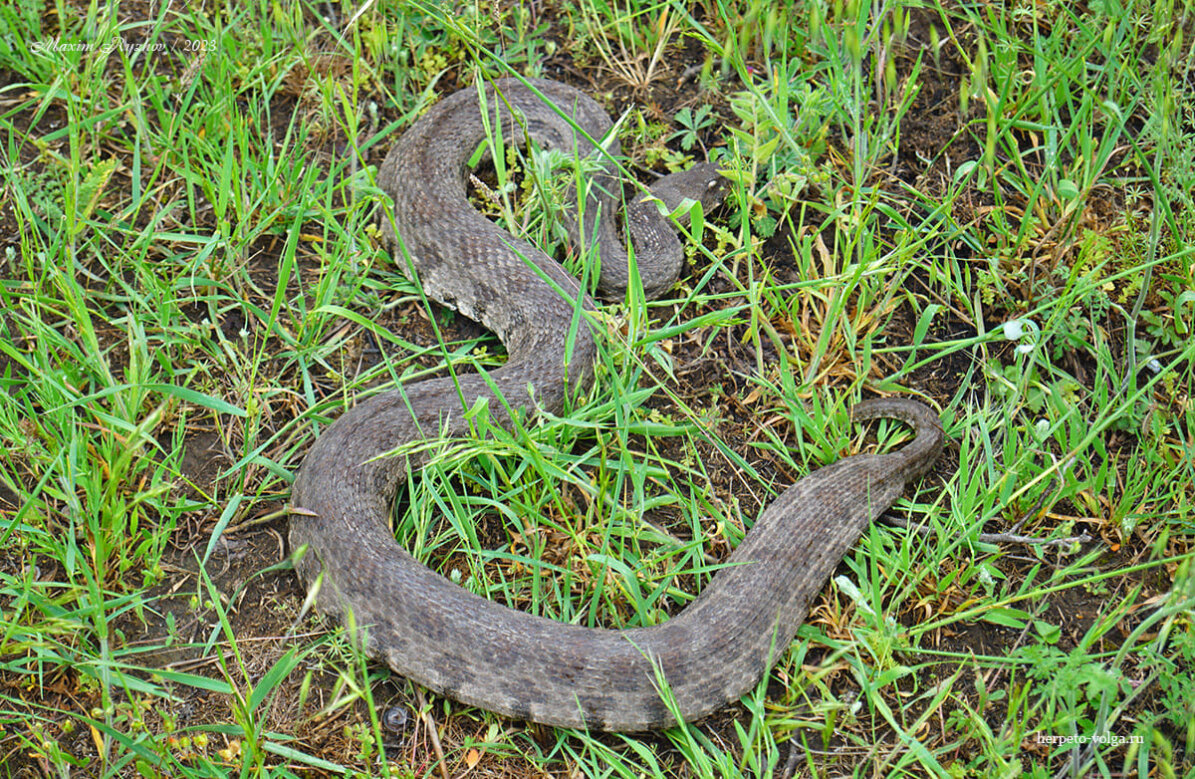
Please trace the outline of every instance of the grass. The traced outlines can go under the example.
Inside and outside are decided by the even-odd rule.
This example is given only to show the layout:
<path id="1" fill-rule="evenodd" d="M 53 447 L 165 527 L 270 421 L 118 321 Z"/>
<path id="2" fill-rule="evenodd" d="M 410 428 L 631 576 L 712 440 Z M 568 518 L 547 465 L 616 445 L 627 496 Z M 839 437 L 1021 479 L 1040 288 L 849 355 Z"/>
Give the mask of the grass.
<path id="1" fill-rule="evenodd" d="M 282 2 L 194 12 L 134 3 L 0 8 L 0 606 L 0 763 L 11 776 L 439 775 L 762 776 L 786 774 L 1191 776 L 1195 766 L 1192 534 L 1193 178 L 1192 7 L 1185 3 L 914 4 L 584 0 L 573 3 L 470 5 L 451 15 L 420 1 L 316 6 Z M 588 625 L 651 625 L 684 607 L 774 494 L 805 473 L 862 446 L 844 411 L 867 391 L 918 395 L 940 408 L 951 443 L 944 460 L 891 511 L 906 527 L 874 526 L 846 558 L 780 664 L 736 708 L 653 737 L 606 736 L 526 726 L 428 695 L 364 658 L 338 626 L 303 615 L 304 600 L 281 543 L 289 479 L 318 432 L 358 396 L 439 372 L 500 363 L 500 343 L 423 298 L 375 244 L 373 170 L 394 139 L 437 95 L 506 69 L 576 82 L 611 108 L 633 161 L 661 170 L 713 153 L 735 182 L 726 208 L 704 224 L 679 285 L 663 300 L 606 307 L 597 387 L 565 414 L 516 427 L 467 440 L 430 442 L 431 462 L 402 495 L 396 535 L 417 557 L 474 592 L 535 613 Z M 553 232 L 534 196 L 508 192 L 502 219 L 548 246 Z"/>

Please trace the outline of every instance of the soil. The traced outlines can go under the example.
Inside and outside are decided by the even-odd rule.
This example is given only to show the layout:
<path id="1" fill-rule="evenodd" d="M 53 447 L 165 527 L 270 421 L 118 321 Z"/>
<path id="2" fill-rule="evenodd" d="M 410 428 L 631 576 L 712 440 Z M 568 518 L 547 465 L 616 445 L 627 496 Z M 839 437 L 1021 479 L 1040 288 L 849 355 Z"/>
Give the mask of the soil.
<path id="1" fill-rule="evenodd" d="M 237 490 L 248 497 L 200 567 L 220 515 L 210 499 L 232 489 L 222 475 L 237 463 L 245 432 L 235 419 L 217 427 L 190 430 L 180 468 L 180 484 L 199 506 L 175 528 L 160 579 L 147 593 L 148 609 L 127 612 L 112 623 L 113 646 L 135 653 L 135 663 L 219 678 L 226 644 L 220 632 L 216 606 L 227 613 L 242 657 L 229 670 L 234 679 L 245 671 L 248 683 L 260 680 L 299 639 L 322 634 L 329 625 L 302 613 L 304 593 L 293 572 L 279 565 L 287 556 L 284 519 L 269 517 L 284 502 L 283 494 L 256 491 L 266 474 L 249 468 Z M 797 434 L 766 399 L 752 398 L 757 353 L 733 331 L 712 339 L 701 329 L 673 346 L 677 377 L 671 389 L 682 400 L 701 407 L 717 392 L 717 433 L 767 481 L 785 485 L 800 476 L 752 446 L 764 425 Z M 874 172 L 877 181 L 893 176 L 929 195 L 945 192 L 953 170 L 980 153 L 959 111 L 958 86 L 965 67 L 944 48 L 940 62 L 923 59 L 919 94 L 902 122 L 899 148 L 888 170 Z M 304 751 L 344 765 L 357 763 L 361 739 L 356 733 L 372 716 L 362 705 L 337 707 L 329 718 L 317 714 L 346 690 L 339 675 L 313 657 L 305 657 L 258 715 L 265 719 L 263 730 L 295 736 Z M 545 65 L 544 75 L 610 98 L 612 114 L 633 103 L 664 119 L 705 99 L 695 79 L 677 83 L 688 67 L 701 65 L 703 52 L 690 41 L 666 63 L 662 76 L 645 89 L 635 90 L 606 73 L 583 68 L 561 54 Z M 172 704 L 137 713 L 151 732 L 202 722 L 229 722 L 234 696 L 161 681 L 176 696 Z M 1064 651 L 1078 643 L 1114 594 L 1070 590 L 1049 596 L 1039 617 L 1063 627 L 1058 646 Z M 941 649 L 985 655 L 1002 653 L 1025 638 L 1022 630 L 983 622 L 943 628 L 925 641 Z M 754 517 L 762 504 L 759 488 L 711 450 L 699 452 L 710 465 L 716 500 Z M 436 759 L 427 727 L 409 715 L 387 731 L 387 749 L 421 775 Z M 943 403 L 950 400 L 977 354 L 958 352 L 908 378 L 908 385 Z M 247 252 L 254 289 L 243 291 L 269 309 L 282 242 L 265 236 Z M 438 736 L 447 748 L 485 737 L 485 727 L 455 704 L 436 702 L 430 710 L 442 728 Z M 59 677 L 40 687 L 41 702 L 64 711 L 86 712 L 103 703 L 95 690 Z M 373 683 L 379 714 L 389 722 L 421 707 L 420 693 L 394 677 Z M 380 323 L 408 343 L 435 344 L 434 331 L 418 305 L 388 309 Z M 377 344 L 360 335 L 345 340 L 340 367 L 352 374 L 378 362 L 394 344 Z M 937 16 L 914 10 L 909 39 L 898 55 L 898 73 L 909 71 Z M 781 231 L 768 242 L 766 260 L 780 278 L 797 274 L 788 235 Z M 279 136 L 305 106 L 297 95 L 282 91 L 271 108 L 269 133 Z M 944 341 L 975 333 L 976 325 L 956 314 L 937 318 L 928 340 Z M 64 123 L 63 112 L 54 105 L 40 117 L 17 115 L 11 121 L 36 137 Z M 733 705 L 702 724 L 712 739 L 734 741 L 734 721 L 740 710 Z M 41 776 L 42 766 L 29 750 L 6 748 L 11 776 Z M 479 326 L 436 308 L 439 326 L 448 340 L 475 336 Z M 890 343 L 910 343 L 915 323 L 913 310 L 900 308 L 886 329 Z M 79 728 L 58 738 L 67 752 L 94 755 L 93 732 Z M 300 278 L 290 280 L 296 291 L 320 274 L 320 256 L 303 246 Z M 217 324 L 228 338 L 235 338 L 254 321 L 233 308 Z M 927 478 L 929 484 L 944 482 L 957 466 L 957 453 L 949 450 Z M 701 139 L 708 148 L 722 142 L 719 126 L 736 121 L 726 105 L 715 101 L 720 122 Z M 1035 561 L 1009 556 L 996 563 L 1010 579 L 1021 578 Z M 521 775 L 533 769 L 518 758 L 503 758 L 503 763 L 477 767 L 506 775 Z M 959 200 L 974 212 L 954 215 L 961 222 L 976 218 L 993 203 L 978 193 Z M 345 149 L 346 140 L 329 131 L 315 157 L 332 156 Z M 262 422 L 278 429 L 299 409 L 278 404 Z M 1141 549 L 1108 555 L 1097 564 L 1108 569 L 1132 561 Z M 844 385 L 855 378 L 846 353 L 830 379 Z M 676 754 L 669 740 L 658 736 L 647 740 L 664 762 Z M 0 682 L 13 696 L 24 696 L 22 677 L 0 673 Z M 826 682 L 845 696 L 855 682 L 844 670 Z M 19 555 L 0 554 L 0 567 L 13 573 L 26 567 Z M 18 235 L 11 213 L 0 209 L 0 235 Z M 1096 220 L 1122 206 L 1111 192 L 1107 202 L 1095 204 Z M 365 164 L 379 164 L 390 144 L 381 142 L 368 150 Z M 15 510 L 17 497 L 0 484 L 0 512 Z M 531 727 L 527 737 L 545 747 L 553 742 L 548 730 Z M 907 283 L 917 296 L 932 294 L 926 280 L 914 275 Z M 452 71 L 436 87 L 447 94 L 463 84 Z M 1125 579 L 1114 585 L 1119 592 L 1138 583 L 1148 590 L 1165 583 Z M 23 163 L 35 163 L 37 150 L 27 144 L 16 149 Z M 911 611 L 896 616 L 909 626 L 932 616 Z M 761 346 L 768 365 L 780 359 L 771 343 Z M 338 382 L 329 377 L 316 394 L 339 392 Z M 1008 311 L 991 307 L 993 319 L 1014 312 L 1021 302 L 1013 300 Z M 1121 639 L 1133 625 L 1117 625 L 1108 639 Z M 714 280 L 713 292 L 731 292 L 729 280 Z M 175 71 L 186 65 L 159 60 L 155 66 Z M 672 410 L 658 393 L 652 404 L 665 412 Z M 137 15 L 137 7 L 122 2 L 122 13 Z M 0 72 L 0 86 L 20 79 Z M 1104 528 L 1075 528 L 1101 537 Z M 227 742 L 206 747 L 208 752 L 231 747 Z M 816 665 L 823 658 L 814 653 L 805 661 Z M 37 574 L 48 581 L 55 573 L 46 569 Z M 0 376 L 10 364 L 0 355 Z M 961 606 L 946 599 L 938 608 Z M 179 744 L 180 753 L 200 746 Z M 682 460 L 680 450 L 662 453 Z M 196 307 L 196 321 L 208 314 Z M 814 611 L 835 610 L 824 603 Z"/>

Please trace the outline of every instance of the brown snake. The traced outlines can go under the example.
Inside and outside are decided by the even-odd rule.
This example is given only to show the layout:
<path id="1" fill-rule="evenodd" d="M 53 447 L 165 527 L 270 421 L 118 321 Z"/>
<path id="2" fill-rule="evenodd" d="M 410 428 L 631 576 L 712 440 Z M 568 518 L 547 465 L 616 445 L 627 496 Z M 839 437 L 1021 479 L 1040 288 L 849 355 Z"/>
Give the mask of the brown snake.
<path id="1" fill-rule="evenodd" d="M 519 612 L 472 594 L 418 563 L 397 544 L 387 525 L 398 486 L 422 462 L 419 455 L 377 457 L 409 442 L 467 434 L 464 411 L 486 397 L 492 419 L 509 425 L 506 406 L 559 413 L 566 396 L 591 386 L 595 348 L 592 330 L 576 310 L 594 305 L 556 261 L 492 223 L 470 206 L 465 185 L 466 163 L 490 130 L 518 143 L 529 137 L 542 146 L 586 155 L 593 147 L 564 116 L 598 140 L 611 126 L 603 109 L 581 93 L 557 82 L 504 80 L 485 88 L 485 109 L 474 87 L 456 93 L 436 104 L 401 137 L 379 170 L 378 183 L 394 201 L 393 222 L 384 217 L 381 228 L 401 266 L 409 259 L 426 294 L 495 330 L 508 349 L 509 360 L 497 370 L 418 381 L 360 402 L 318 437 L 293 483 L 290 540 L 302 581 L 318 589 L 316 605 L 328 614 L 353 613 L 354 623 L 367 629 L 367 649 L 399 673 L 443 695 L 512 717 L 555 725 L 619 731 L 643 731 L 699 718 L 745 694 L 785 651 L 818 591 L 865 526 L 929 468 L 942 449 L 943 428 L 926 406 L 910 400 L 871 400 L 854 407 L 854 419 L 892 417 L 912 425 L 917 436 L 896 453 L 849 457 L 802 478 L 769 505 L 723 567 L 682 612 L 659 626 L 621 630 L 585 628 Z M 598 235 L 603 288 L 618 296 L 627 286 L 627 261 L 614 212 L 622 187 L 612 173 L 596 175 L 598 192 L 572 198 L 588 213 L 569 227 L 575 239 Z M 635 202 L 624 215 L 648 295 L 667 290 L 680 270 L 679 242 L 651 204 Z M 708 167 L 667 184 L 700 197 L 714 185 Z M 667 705 L 658 686 L 662 676 L 675 706 Z"/>

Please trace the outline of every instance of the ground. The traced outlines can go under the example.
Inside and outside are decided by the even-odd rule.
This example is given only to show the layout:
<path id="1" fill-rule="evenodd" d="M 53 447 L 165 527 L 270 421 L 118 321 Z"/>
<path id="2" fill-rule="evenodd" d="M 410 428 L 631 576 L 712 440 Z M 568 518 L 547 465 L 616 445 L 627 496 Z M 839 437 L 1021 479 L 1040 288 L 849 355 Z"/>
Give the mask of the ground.
<path id="1" fill-rule="evenodd" d="M 165 20 L 154 6 L 123 2 L 103 12 L 69 5 L 9 13 L 0 89 L 8 180 L 0 209 L 2 443 L 8 458 L 0 482 L 3 731 L 0 758 L 10 776 L 339 772 L 455 775 L 672 775 L 888 773 L 982 775 L 1059 770 L 1072 760 L 1092 771 L 1191 770 L 1190 679 L 1191 319 L 1195 313 L 1182 166 L 1191 134 L 1189 56 L 1093 8 L 907 7 L 873 18 L 863 8 L 688 4 L 685 11 L 532 3 L 445 17 L 431 7 L 266 6 Z M 367 172 L 429 101 L 471 84 L 497 61 L 581 88 L 626 121 L 623 144 L 641 176 L 711 151 L 734 167 L 741 186 L 714 215 L 675 292 L 642 317 L 614 309 L 594 401 L 637 398 L 634 415 L 585 417 L 595 431 L 505 442 L 515 449 L 560 444 L 573 478 L 540 495 L 545 478 L 478 444 L 481 463 L 447 461 L 398 500 L 397 536 L 431 566 L 514 606 L 632 625 L 674 614 L 707 579 L 690 569 L 721 560 L 776 492 L 818 466 L 869 447 L 846 423 L 845 408 L 861 395 L 914 393 L 942 412 L 949 444 L 931 472 L 839 566 L 786 658 L 752 696 L 692 728 L 630 740 L 512 722 L 434 697 L 359 656 L 337 624 L 307 611 L 285 536 L 289 480 L 321 426 L 362 392 L 457 362 L 501 360 L 502 344 L 477 324 L 419 297 L 378 248 Z M 646 612 L 596 586 L 612 573 L 594 565 L 624 512 L 640 521 L 624 552 L 639 575 L 674 577 Z M 144 56 L 30 56 L 37 41 L 99 40 L 102 32 L 125 43 L 169 42 Z M 1143 745 L 1060 748 L 1046 739 L 1080 733 L 1151 739 Z M 465 506 L 478 543 L 463 544 L 449 518 L 427 515 L 434 503 Z M 505 486 L 520 525 L 481 506 Z M 551 243 L 527 196 L 514 217 Z M 683 139 L 681 116 L 706 106 L 710 118 Z M 556 566 L 530 582 L 523 558 Z M 1078 29 L 1088 48 L 1074 52 L 1058 41 Z M 1190 34 L 1190 16 L 1152 20 Z M 1157 80 L 1178 72 L 1173 95 Z"/>

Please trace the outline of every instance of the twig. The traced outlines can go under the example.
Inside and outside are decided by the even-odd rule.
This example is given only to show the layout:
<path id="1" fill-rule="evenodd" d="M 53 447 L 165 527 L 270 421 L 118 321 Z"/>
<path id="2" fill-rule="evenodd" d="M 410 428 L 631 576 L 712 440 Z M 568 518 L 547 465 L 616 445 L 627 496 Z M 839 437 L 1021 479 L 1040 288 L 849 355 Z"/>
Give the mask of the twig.
<path id="1" fill-rule="evenodd" d="M 419 704 L 422 719 L 428 731 L 431 742 L 438 761 L 441 779 L 449 779 L 445 759 L 436 724 L 430 713 L 430 708 L 427 704 L 421 688 L 415 683 L 414 687 Z"/>
<path id="2" fill-rule="evenodd" d="M 1041 494 L 1033 507 L 1012 524 L 1008 532 L 988 534 L 988 533 L 977 534 L 976 539 L 982 543 L 1001 544 L 1016 544 L 1029 546 L 1048 547 L 1068 546 L 1077 543 L 1089 543 L 1095 539 L 1087 533 L 1060 539 L 1039 539 L 1034 537 L 1021 535 L 1017 532 L 1025 523 L 1030 518 L 1038 515 L 1053 489 L 1045 489 Z M 892 524 L 904 528 L 909 528 L 922 535 L 928 535 L 930 529 L 923 526 L 912 526 L 905 520 L 885 514 L 885 519 Z M 1056 487 L 1060 482 L 1056 477 L 1052 487 Z"/>
<path id="3" fill-rule="evenodd" d="M 677 79 L 676 86 L 678 88 L 698 74 L 703 68 L 703 64 L 694 64 L 684 70 Z"/>
<path id="4" fill-rule="evenodd" d="M 1050 489 L 1043 490 L 1038 499 L 1030 510 L 1022 515 L 1020 519 L 1013 523 L 1013 524 L 1008 532 L 1015 534 L 1024 524 L 1029 518 L 1037 515 L 1042 509 L 1049 494 L 1060 485 L 1060 480 L 1056 477 L 1051 485 Z"/>
<path id="5" fill-rule="evenodd" d="M 996 544 L 1003 543 L 1045 547 L 1064 546 L 1076 543 L 1088 543 L 1094 540 L 1092 536 L 1086 533 L 1080 535 L 1057 539 L 1043 539 L 1011 533 L 982 533 L 975 536 L 979 542 Z M 919 525 L 910 525 L 907 520 L 885 514 L 884 519 L 889 523 L 899 527 L 909 529 L 922 535 L 927 535 L 931 532 L 929 528 Z"/>
<path id="6" fill-rule="evenodd" d="M 993 534 L 981 534 L 977 536 L 978 540 L 987 543 L 1006 543 L 1028 545 L 1034 545 L 1043 547 L 1066 546 L 1076 543 L 1089 543 L 1094 540 L 1092 536 L 1086 533 L 1076 536 L 1047 540 L 1010 533 L 997 533 Z"/>
<path id="7" fill-rule="evenodd" d="M 794 737 L 790 739 L 790 748 L 788 757 L 780 775 L 781 779 L 793 779 L 796 771 L 798 758 L 801 753 L 800 745 L 798 744 L 797 739 Z"/>
<path id="8" fill-rule="evenodd" d="M 278 519 L 287 517 L 291 514 L 299 514 L 307 516 L 315 516 L 311 511 L 299 508 L 293 509 L 288 506 L 254 517 L 244 520 L 234 525 L 227 526 L 223 531 L 223 535 L 231 535 Z"/>

